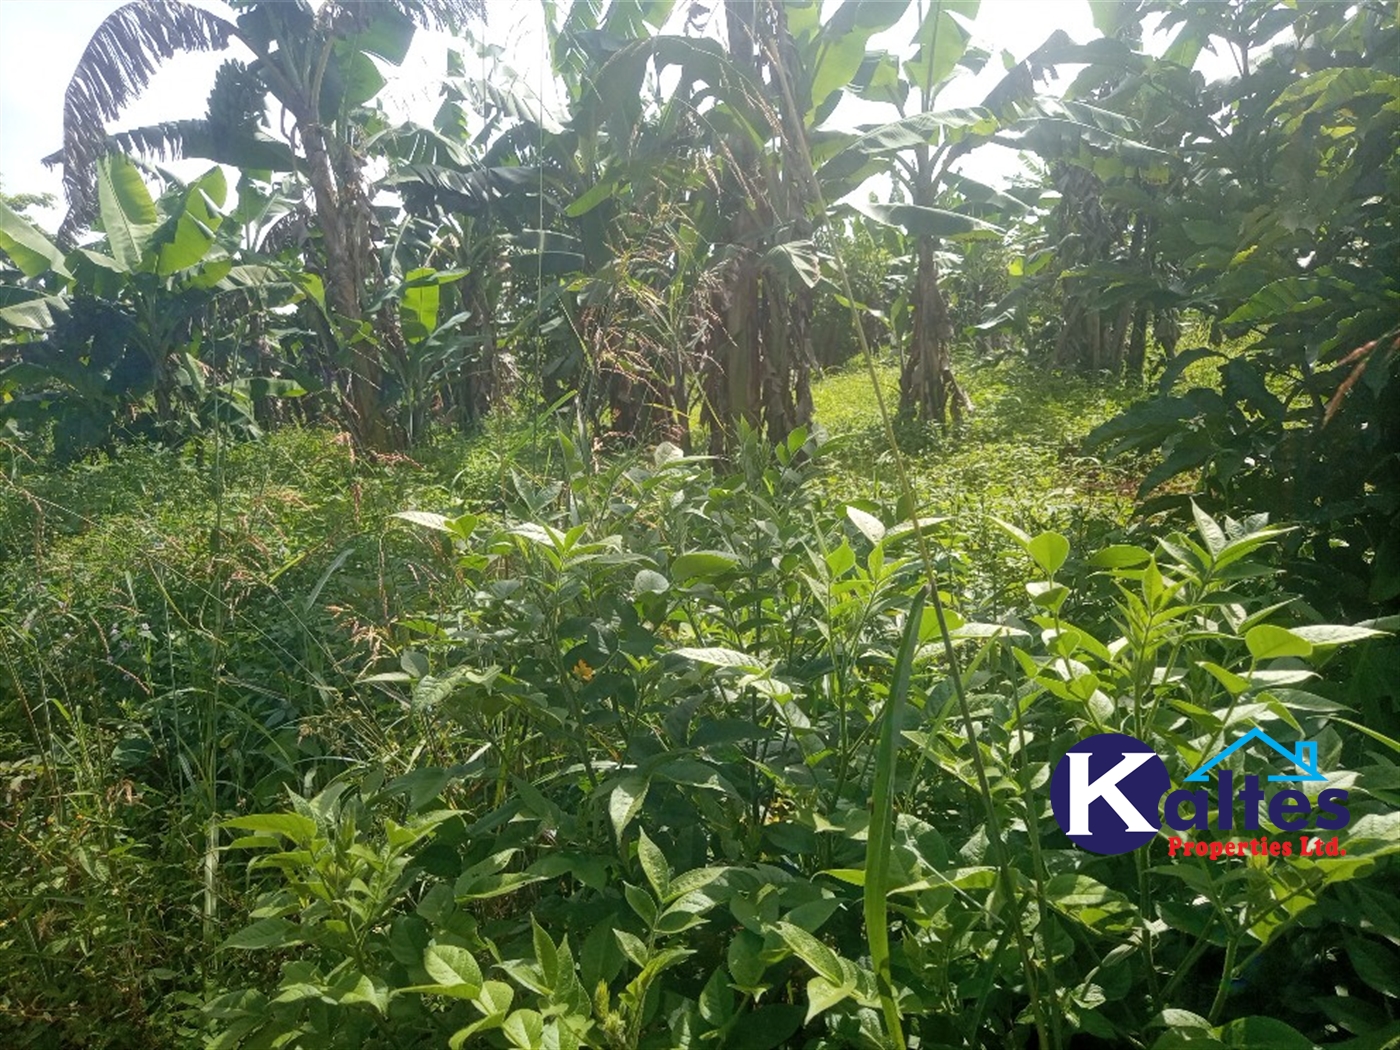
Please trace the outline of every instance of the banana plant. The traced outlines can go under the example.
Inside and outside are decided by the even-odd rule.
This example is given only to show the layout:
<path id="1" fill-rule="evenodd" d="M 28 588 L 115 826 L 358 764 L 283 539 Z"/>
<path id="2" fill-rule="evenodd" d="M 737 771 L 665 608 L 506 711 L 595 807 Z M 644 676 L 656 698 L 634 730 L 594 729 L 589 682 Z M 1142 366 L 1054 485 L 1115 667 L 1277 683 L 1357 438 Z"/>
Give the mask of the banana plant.
<path id="1" fill-rule="evenodd" d="M 402 343 L 393 311 L 382 311 L 365 328 L 365 302 L 383 286 L 375 267 L 372 212 L 366 188 L 365 159 L 356 146 L 361 110 L 387 83 L 375 62 L 401 64 L 418 27 L 451 28 L 483 13 L 477 0 L 393 0 L 383 3 L 333 2 L 314 7 L 306 0 L 239 3 L 233 19 L 179 0 L 131 0 L 107 18 L 97 30 L 75 71 L 65 99 L 63 148 L 49 160 L 63 166 L 70 211 L 61 232 L 67 237 L 95 217 L 98 200 L 96 161 L 114 148 L 136 148 L 162 155 L 201 156 L 254 168 L 296 168 L 309 182 L 323 260 L 325 300 L 334 318 L 346 424 L 361 443 L 379 448 L 403 443 L 403 428 L 384 411 L 379 397 L 385 383 L 385 356 Z M 218 52 L 237 42 L 253 53 L 254 62 L 223 65 L 204 120 L 172 122 L 110 138 L 104 126 L 145 90 L 160 64 L 181 52 Z M 268 95 L 277 102 L 291 122 L 288 141 L 281 141 L 263 126 Z"/>
<path id="2" fill-rule="evenodd" d="M 54 438 L 59 451 L 71 454 L 110 441 L 118 432 L 167 431 L 199 426 L 210 404 L 236 405 L 245 419 L 249 418 L 249 377 L 220 384 L 209 362 L 209 342 L 220 337 L 234 311 L 220 312 L 223 299 L 243 299 L 250 284 L 267 281 L 265 268 L 236 265 L 222 241 L 227 183 L 218 166 L 189 184 L 172 181 L 158 199 L 153 198 L 136 164 L 124 156 L 110 156 L 98 161 L 96 179 L 102 241 L 64 253 L 52 240 L 9 210 L 0 211 L 0 248 L 25 276 L 5 290 L 0 318 L 9 328 L 0 380 L 5 395 L 4 416 L 15 427 L 37 427 L 55 418 Z M 259 393 L 299 393 L 296 384 L 264 378 Z"/>

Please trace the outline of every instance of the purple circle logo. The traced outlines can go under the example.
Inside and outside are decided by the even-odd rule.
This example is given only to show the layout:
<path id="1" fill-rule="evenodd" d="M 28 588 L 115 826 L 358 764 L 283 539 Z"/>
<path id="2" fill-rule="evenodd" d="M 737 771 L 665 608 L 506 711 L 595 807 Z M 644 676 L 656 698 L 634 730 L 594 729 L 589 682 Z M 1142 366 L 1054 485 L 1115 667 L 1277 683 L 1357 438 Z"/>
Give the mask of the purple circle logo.
<path id="1" fill-rule="evenodd" d="M 1056 765 L 1051 781 L 1052 810 L 1057 822 L 1071 840 L 1084 849 L 1101 854 L 1121 854 L 1140 847 L 1153 840 L 1161 825 L 1160 800 L 1171 784 L 1165 762 L 1151 747 L 1131 735 L 1110 733 L 1090 736 L 1071 747 Z"/>

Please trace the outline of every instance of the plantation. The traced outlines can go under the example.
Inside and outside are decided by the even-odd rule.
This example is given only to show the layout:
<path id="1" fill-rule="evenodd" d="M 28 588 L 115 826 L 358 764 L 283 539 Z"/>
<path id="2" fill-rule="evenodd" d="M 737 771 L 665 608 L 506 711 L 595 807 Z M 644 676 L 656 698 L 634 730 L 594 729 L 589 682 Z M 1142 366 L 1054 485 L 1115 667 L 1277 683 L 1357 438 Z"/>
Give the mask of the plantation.
<path id="1" fill-rule="evenodd" d="M 524 9 L 460 0 L 137 2 L 113 5 L 75 67 L 55 137 L 66 216 L 49 223 L 43 194 L 2 195 L 0 237 L 0 1045 L 17 1047 L 714 1049 L 1400 1047 L 1400 13 L 1394 3 L 1138 0 L 1090 4 L 1092 38 L 1057 29 L 1024 53 L 999 46 L 997 23 L 973 0 L 543 3 L 538 56 L 502 46 Z M 216 69 L 206 105 L 136 129 L 119 119 L 184 51 Z M 427 40 L 447 48 L 426 114 L 396 106 L 394 79 Z M 1018 151 L 1014 176 L 977 166 L 999 146 Z"/>

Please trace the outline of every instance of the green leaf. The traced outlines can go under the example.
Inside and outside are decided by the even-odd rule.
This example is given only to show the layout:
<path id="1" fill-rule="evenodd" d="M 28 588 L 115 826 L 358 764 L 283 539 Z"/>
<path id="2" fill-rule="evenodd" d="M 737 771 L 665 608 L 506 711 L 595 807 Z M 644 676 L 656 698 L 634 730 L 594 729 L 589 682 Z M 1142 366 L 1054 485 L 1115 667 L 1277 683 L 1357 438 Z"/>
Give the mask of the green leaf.
<path id="1" fill-rule="evenodd" d="M 845 87 L 856 76 L 865 58 L 866 43 L 871 36 L 896 24 L 908 6 L 908 0 L 846 0 L 820 31 L 818 52 L 812 65 L 811 105 L 814 111 L 820 109 L 832 93 Z"/>
<path id="2" fill-rule="evenodd" d="M 1232 697 L 1240 695 L 1249 688 L 1250 684 L 1248 680 L 1231 672 L 1217 664 L 1209 661 L 1199 661 L 1198 665 L 1212 675 L 1229 693 Z"/>
<path id="3" fill-rule="evenodd" d="M 380 1015 L 385 1015 L 388 1009 L 389 997 L 387 983 L 381 978 L 353 972 L 349 976 L 355 978 L 339 995 L 337 1001 L 342 1004 L 357 1004 L 361 1003 L 372 1006 Z"/>
<path id="4" fill-rule="evenodd" d="M 1338 625 L 1310 625 L 1291 629 L 1291 633 L 1317 647 L 1341 645 L 1384 636 L 1388 633 L 1360 626 Z"/>
<path id="5" fill-rule="evenodd" d="M 781 243 L 769 249 L 762 258 L 762 263 L 776 273 L 788 277 L 795 277 L 803 287 L 810 289 L 816 286 L 821 278 L 820 259 L 812 240 L 799 240 Z"/>
<path id="6" fill-rule="evenodd" d="M 441 293 L 436 270 L 430 267 L 420 267 L 409 271 L 405 276 L 405 286 L 401 299 L 400 308 L 405 334 L 411 341 L 418 342 L 428 337 L 437 326 Z"/>
<path id="7" fill-rule="evenodd" d="M 715 666 L 740 669 L 752 672 L 762 671 L 765 665 L 757 658 L 738 651 L 722 647 L 702 647 L 700 648 L 680 648 L 672 651 L 676 655 L 697 662 Z"/>
<path id="8" fill-rule="evenodd" d="M 48 272 L 53 272 L 66 278 L 71 276 L 66 266 L 63 251 L 37 228 L 11 209 L 4 201 L 0 198 L 0 251 L 5 252 L 26 277 L 36 277 Z"/>
<path id="9" fill-rule="evenodd" d="M 1224 532 L 1214 519 L 1199 507 L 1193 499 L 1191 505 L 1198 531 L 1212 557 L 1219 555 L 1223 550 L 1228 542 Z"/>
<path id="10" fill-rule="evenodd" d="M 647 835 L 644 829 L 638 833 L 638 858 L 644 873 L 658 900 L 666 900 L 670 889 L 670 869 L 664 853 Z"/>
<path id="11" fill-rule="evenodd" d="M 224 218 L 219 210 L 226 198 L 227 186 L 222 168 L 215 167 L 189 186 L 181 202 L 180 210 L 163 224 L 151 237 L 151 247 L 156 251 L 156 271 L 159 275 L 168 276 L 195 266 L 205 259 L 214 243 L 215 233 Z"/>
<path id="12" fill-rule="evenodd" d="M 1400 742 L 1367 726 L 1339 716 L 1334 716 L 1332 720 L 1350 727 L 1386 746 L 1400 755 Z"/>
<path id="13" fill-rule="evenodd" d="M 260 950 L 284 948 L 303 943 L 305 939 L 302 935 L 301 927 L 283 918 L 270 917 L 257 921 L 228 937 L 221 945 L 220 949 Z"/>
<path id="14" fill-rule="evenodd" d="M 658 905 L 651 895 L 641 888 L 630 883 L 623 883 L 623 896 L 633 911 L 648 929 L 655 926 L 658 911 Z"/>
<path id="15" fill-rule="evenodd" d="M 629 775 L 622 778 L 613 789 L 609 797 L 608 807 L 610 819 L 617 839 L 621 841 L 625 829 L 640 811 L 649 790 L 649 781 L 638 775 Z"/>
<path id="16" fill-rule="evenodd" d="M 721 1027 L 734 1015 L 734 995 L 730 988 L 730 979 L 723 966 L 719 966 L 714 971 L 700 994 L 697 1005 L 700 1016 L 708 1023 L 717 1028 Z"/>
<path id="17" fill-rule="evenodd" d="M 672 579 L 683 583 L 695 578 L 707 578 L 717 576 L 733 570 L 739 566 L 739 560 L 732 555 L 714 551 L 698 551 L 679 555 L 672 562 L 670 568 Z"/>
<path id="18" fill-rule="evenodd" d="M 406 521 L 424 527 L 451 534 L 455 531 L 449 525 L 450 519 L 443 515 L 431 512 L 409 510 L 393 513 L 391 517 Z"/>
<path id="19" fill-rule="evenodd" d="M 894 990 L 888 928 L 888 899 L 894 822 L 894 799 L 903 707 L 907 701 L 927 592 L 921 588 L 911 603 L 886 702 L 881 715 L 880 737 L 877 749 L 870 820 L 867 836 L 863 909 L 871 958 L 889 1039 L 897 1046 L 904 1044 L 899 1007 Z M 845 979 L 818 968 L 818 972 L 835 985 L 845 985 Z"/>
<path id="20" fill-rule="evenodd" d="M 1151 557 L 1150 553 L 1141 547 L 1130 545 L 1110 545 L 1094 553 L 1088 560 L 1089 565 L 1096 568 L 1131 568 L 1145 564 Z"/>
<path id="21" fill-rule="evenodd" d="M 990 112 L 980 109 L 964 108 L 916 114 L 881 126 L 857 137 L 819 167 L 816 174 L 820 184 L 829 199 L 838 199 L 857 186 L 865 177 L 888 165 L 888 155 L 923 145 L 974 135 L 990 135 L 997 130 L 997 121 Z"/>
<path id="22" fill-rule="evenodd" d="M 1252 1050 L 1267 1048 L 1271 1050 L 1315 1050 L 1316 1045 L 1312 1040 L 1285 1023 L 1270 1017 L 1253 1016 L 1233 1020 L 1216 1031 L 1224 1046 Z"/>
<path id="23" fill-rule="evenodd" d="M 1005 236 L 1005 231 L 992 224 L 968 215 L 933 207 L 910 204 L 867 204 L 856 205 L 856 210 L 883 225 L 901 228 L 914 236 L 943 237 L 965 237 L 973 239 L 999 239 Z"/>
<path id="24" fill-rule="evenodd" d="M 1330 290 L 1327 281 L 1318 277 L 1295 276 L 1283 278 L 1266 285 L 1254 294 L 1224 320 L 1223 324 L 1249 323 L 1262 324 L 1323 305 Z"/>
<path id="25" fill-rule="evenodd" d="M 855 988 L 831 981 L 821 975 L 810 979 L 807 985 L 808 1007 L 804 1023 L 809 1024 L 817 1016 L 840 1003 L 853 994 Z"/>
<path id="26" fill-rule="evenodd" d="M 1395 999 L 1400 998 L 1400 955 L 1393 948 L 1378 941 L 1362 937 L 1347 937 L 1346 942 L 1347 955 L 1356 973 L 1367 985 L 1389 998 Z"/>
<path id="27" fill-rule="evenodd" d="M 978 0 L 933 0 L 923 22 L 918 28 L 912 42 L 918 49 L 914 58 L 904 64 L 909 81 L 931 96 L 949 78 L 966 52 L 971 39 L 970 25 L 980 6 Z"/>
<path id="28" fill-rule="evenodd" d="M 501 1030 L 515 1050 L 544 1050 L 544 1020 L 541 1014 L 531 1009 L 519 1009 L 510 1014 L 502 1024 Z"/>
<path id="29" fill-rule="evenodd" d="M 1068 556 L 1070 548 L 1069 542 L 1063 535 L 1053 532 L 1042 532 L 1027 543 L 1027 552 L 1047 575 L 1053 575 L 1064 563 Z"/>
<path id="30" fill-rule="evenodd" d="M 60 296 L 45 296 L 35 292 L 30 298 L 0 307 L 0 320 L 16 328 L 43 331 L 51 328 L 55 325 L 54 311 L 66 312 L 68 305 L 67 298 Z"/>
<path id="31" fill-rule="evenodd" d="M 223 826 L 235 829 L 284 836 L 296 844 L 304 847 L 309 845 L 317 830 L 315 822 L 311 818 L 295 813 L 272 813 L 268 814 L 255 814 L 232 818 L 224 822 Z"/>
<path id="32" fill-rule="evenodd" d="M 1138 4 L 1133 0 L 1095 0 L 1088 5 L 1096 28 L 1103 37 L 1113 37 L 1123 29 L 1131 25 L 1137 12 Z"/>
<path id="33" fill-rule="evenodd" d="M 638 594 L 660 594 L 666 592 L 671 585 L 664 575 L 654 570 L 648 569 L 641 569 L 634 578 L 633 589 Z"/>
<path id="34" fill-rule="evenodd" d="M 101 222 L 114 258 L 125 272 L 134 273 L 141 269 L 159 218 L 155 205 L 134 163 L 125 156 L 114 154 L 99 159 L 97 166 L 98 201 Z"/>
<path id="35" fill-rule="evenodd" d="M 1258 661 L 1287 657 L 1308 657 L 1313 651 L 1313 646 L 1309 641 L 1290 630 L 1267 624 L 1261 624 L 1250 629 L 1245 637 L 1246 644 L 1252 656 Z"/>
<path id="36" fill-rule="evenodd" d="M 874 516 L 856 507 L 848 505 L 846 509 L 846 514 L 849 519 L 864 536 L 873 544 L 878 544 L 885 537 L 886 529 L 882 522 Z"/>
<path id="37" fill-rule="evenodd" d="M 818 974 L 834 984 L 844 984 L 844 974 L 837 955 L 825 944 L 802 928 L 780 920 L 772 927 L 788 948 Z"/>
<path id="38" fill-rule="evenodd" d="M 475 959 L 467 949 L 449 944 L 435 944 L 429 946 L 423 953 L 423 966 L 428 975 L 440 986 L 470 990 L 465 998 L 475 998 L 482 986 L 482 973 Z"/>

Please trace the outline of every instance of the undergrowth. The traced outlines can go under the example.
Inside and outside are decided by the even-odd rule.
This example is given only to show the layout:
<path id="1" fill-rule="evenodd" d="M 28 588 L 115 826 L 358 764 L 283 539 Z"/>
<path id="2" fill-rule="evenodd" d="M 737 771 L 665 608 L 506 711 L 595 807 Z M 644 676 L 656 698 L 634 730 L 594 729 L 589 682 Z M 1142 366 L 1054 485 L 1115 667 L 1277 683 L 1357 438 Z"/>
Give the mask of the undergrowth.
<path id="1" fill-rule="evenodd" d="M 1088 1039 L 1168 1047 L 1161 1021 L 1200 1029 L 1202 1045 L 1311 1044 L 1392 1031 L 1386 970 L 1400 926 L 1386 891 L 1396 837 L 1383 803 L 1394 780 L 1386 711 L 1367 709 L 1375 739 L 1342 733 L 1354 690 L 1339 648 L 1374 632 L 1309 624 L 1307 608 L 1284 609 L 1270 553 L 1280 530 L 1261 521 L 1200 523 L 1198 536 L 1121 544 L 1133 478 L 1077 454 L 1076 440 L 1130 395 L 1008 364 L 962 370 L 977 412 L 947 434 L 901 423 L 919 506 L 898 495 L 864 378 L 840 372 L 817 386 L 817 413 L 830 439 L 798 433 L 775 449 L 747 434 L 736 464 L 720 465 L 670 449 L 599 459 L 540 421 L 511 422 L 404 457 L 359 457 L 333 432 L 284 429 L 253 445 L 135 448 L 54 471 L 18 459 L 0 486 L 0 1040 L 14 1046 L 437 1046 L 774 1047 L 1057 1045 Z M 1245 883 L 1204 862 L 1171 861 L 1167 873 L 1075 850 L 1051 823 L 1040 788 L 1059 754 L 1086 731 L 1135 731 L 1184 768 L 1246 719 L 1320 740 L 1327 767 L 1356 787 L 1352 865 L 1262 863 Z M 956 692 L 912 554 L 920 531 L 931 545 L 978 735 L 971 741 L 952 712 Z M 1316 681 L 1297 659 L 1261 662 L 1254 628 L 1268 620 L 1327 677 Z M 1011 868 L 989 854 L 988 816 L 1006 831 Z M 973 746 L 991 775 L 990 811 L 969 772 Z M 1323 1005 L 1337 986 L 1348 990 L 1347 1010 Z"/>

